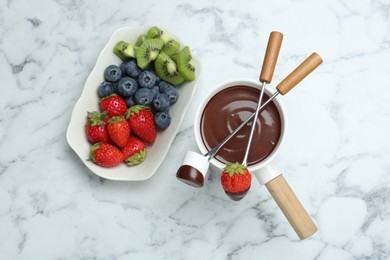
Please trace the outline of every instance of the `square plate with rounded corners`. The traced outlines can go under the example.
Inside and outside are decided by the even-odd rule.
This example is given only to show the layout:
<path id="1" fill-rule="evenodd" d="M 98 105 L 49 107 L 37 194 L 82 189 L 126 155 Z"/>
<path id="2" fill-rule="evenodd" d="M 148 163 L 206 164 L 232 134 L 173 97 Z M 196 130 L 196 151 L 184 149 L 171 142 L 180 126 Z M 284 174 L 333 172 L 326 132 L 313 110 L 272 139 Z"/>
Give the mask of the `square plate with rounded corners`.
<path id="1" fill-rule="evenodd" d="M 172 120 L 170 125 L 166 130 L 157 132 L 156 142 L 152 145 L 148 147 L 146 158 L 144 162 L 136 166 L 128 167 L 124 163 L 112 168 L 107 168 L 101 167 L 87 160 L 89 155 L 90 144 L 87 139 L 85 129 L 86 116 L 88 111 L 99 111 L 99 99 L 96 92 L 99 84 L 105 80 L 103 74 L 105 68 L 112 64 L 120 65 L 122 62 L 113 52 L 113 48 L 118 41 L 123 40 L 128 42 L 135 43 L 140 34 L 145 34 L 150 27 L 146 26 L 143 27 L 127 27 L 116 30 L 111 36 L 108 42 L 100 54 L 94 68 L 87 79 L 80 97 L 74 107 L 67 131 L 67 140 L 70 146 L 76 153 L 87 167 L 95 174 L 106 179 L 122 181 L 137 181 L 146 180 L 153 176 L 166 156 L 171 145 L 179 129 L 192 98 L 200 78 L 201 70 L 200 64 L 194 56 L 193 57 L 196 67 L 196 77 L 194 81 L 187 82 L 178 86 L 179 98 L 177 102 L 170 107 L 170 112 Z M 181 48 L 185 46 L 176 36 L 163 28 L 160 28 L 168 33 L 180 43 Z"/>

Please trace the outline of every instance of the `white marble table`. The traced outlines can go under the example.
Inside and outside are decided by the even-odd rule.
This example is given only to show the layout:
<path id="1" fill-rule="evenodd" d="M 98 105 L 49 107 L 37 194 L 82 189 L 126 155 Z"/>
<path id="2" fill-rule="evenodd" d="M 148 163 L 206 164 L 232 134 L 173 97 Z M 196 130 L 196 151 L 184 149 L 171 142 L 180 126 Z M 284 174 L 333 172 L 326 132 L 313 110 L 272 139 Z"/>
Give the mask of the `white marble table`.
<path id="1" fill-rule="evenodd" d="M 0 80 L 1 84 L 0 115 L 0 259 L 300 259 L 390 259 L 390 138 L 390 63 L 390 1 L 297 1 L 140 1 L 33 1 L 9 0 L 0 2 Z M 191 47 L 203 66 L 204 72 L 186 117 L 164 163 L 150 180 L 142 182 L 114 182 L 98 178 L 89 171 L 67 144 L 65 135 L 72 109 L 99 54 L 112 32 L 120 26 L 160 25 L 172 31 Z M 198 104 L 210 89 L 223 80 L 239 77 L 257 78 L 268 35 L 274 29 L 284 33 L 284 40 L 274 79 L 277 83 L 314 50 L 323 57 L 324 64 L 283 99 L 289 118 L 289 135 L 278 161 L 291 185 L 318 226 L 319 231 L 309 239 L 300 241 L 264 187 L 255 182 L 248 196 L 238 204 L 229 200 L 220 187 L 218 170 L 211 171 L 203 189 L 192 189 L 176 180 L 175 173 L 186 150 L 197 150 L 193 134 L 193 118 Z"/>

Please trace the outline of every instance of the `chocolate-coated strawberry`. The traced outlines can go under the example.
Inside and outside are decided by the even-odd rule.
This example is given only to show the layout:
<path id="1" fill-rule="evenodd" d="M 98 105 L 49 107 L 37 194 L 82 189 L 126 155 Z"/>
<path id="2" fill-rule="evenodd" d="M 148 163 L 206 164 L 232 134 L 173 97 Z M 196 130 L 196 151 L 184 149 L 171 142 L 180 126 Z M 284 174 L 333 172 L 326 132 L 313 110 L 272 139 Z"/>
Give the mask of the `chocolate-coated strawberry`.
<path id="1" fill-rule="evenodd" d="M 109 136 L 107 130 L 106 123 L 109 119 L 106 112 L 102 113 L 100 113 L 95 111 L 93 112 L 88 112 L 87 116 L 86 129 L 86 133 L 88 141 L 93 144 L 99 142 L 110 142 Z"/>
<path id="2" fill-rule="evenodd" d="M 90 151 L 89 160 L 95 163 L 100 166 L 107 167 L 113 167 L 119 164 L 123 161 L 123 153 L 117 148 L 113 145 L 106 143 L 97 143 L 93 145 L 92 145 L 90 149 Z"/>
<path id="3" fill-rule="evenodd" d="M 136 135 L 142 140 L 148 144 L 154 144 L 156 137 L 156 128 L 154 122 L 154 117 L 152 112 L 150 108 L 146 106 L 140 105 L 135 105 L 128 109 L 126 114 L 126 118 L 127 118 L 131 128 L 135 135 Z"/>
<path id="4" fill-rule="evenodd" d="M 130 166 L 136 165 L 144 161 L 146 154 L 146 146 L 144 142 L 138 138 L 134 136 L 131 136 L 126 146 L 121 149 L 122 152 L 124 156 L 124 159 L 127 165 Z"/>
<path id="5" fill-rule="evenodd" d="M 125 118 L 124 116 L 114 116 L 108 121 L 107 126 L 108 133 L 110 138 L 117 146 L 122 147 L 126 146 L 127 143 L 130 136 L 130 128 L 129 124 Z"/>
<path id="6" fill-rule="evenodd" d="M 127 110 L 126 101 L 121 97 L 116 94 L 112 94 L 112 95 L 105 97 L 100 100 L 100 107 L 102 111 L 106 111 L 109 117 L 125 115 Z"/>
<path id="7" fill-rule="evenodd" d="M 251 185 L 251 175 L 246 167 L 241 164 L 237 162 L 235 163 L 228 163 L 224 169 L 221 176 L 221 182 L 222 186 L 226 193 L 231 199 L 236 201 L 240 200 L 245 196 Z"/>

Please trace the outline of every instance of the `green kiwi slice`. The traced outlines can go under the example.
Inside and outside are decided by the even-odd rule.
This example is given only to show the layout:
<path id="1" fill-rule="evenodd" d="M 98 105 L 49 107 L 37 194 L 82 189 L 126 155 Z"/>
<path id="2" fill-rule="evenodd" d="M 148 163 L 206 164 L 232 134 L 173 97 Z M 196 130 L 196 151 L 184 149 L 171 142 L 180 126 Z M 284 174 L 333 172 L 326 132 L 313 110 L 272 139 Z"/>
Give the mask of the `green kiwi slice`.
<path id="1" fill-rule="evenodd" d="M 171 40 L 172 40 L 172 37 L 167 33 L 163 31 L 159 28 L 156 26 L 154 26 L 150 28 L 147 33 L 146 38 L 157 39 L 161 39 L 166 43 Z"/>
<path id="2" fill-rule="evenodd" d="M 145 40 L 137 50 L 136 54 L 137 64 L 141 69 L 145 69 L 152 61 L 156 59 L 164 45 L 164 42 L 160 39 L 145 39 Z"/>
<path id="3" fill-rule="evenodd" d="M 130 59 L 123 54 L 124 50 L 126 50 L 127 46 L 127 43 L 124 41 L 119 41 L 114 47 L 113 51 L 114 53 L 115 54 L 123 61 L 129 60 Z"/>
<path id="4" fill-rule="evenodd" d="M 138 48 L 139 47 L 132 45 L 134 44 L 128 43 L 126 43 L 126 47 L 123 51 L 123 54 L 125 57 L 133 59 L 136 58 L 136 51 Z"/>
<path id="5" fill-rule="evenodd" d="M 178 53 L 176 53 L 170 56 L 175 62 L 178 54 Z"/>
<path id="6" fill-rule="evenodd" d="M 179 49 L 180 47 L 180 43 L 172 39 L 165 43 L 165 44 L 162 50 L 164 52 L 169 56 L 171 56 L 175 54 Z"/>
<path id="7" fill-rule="evenodd" d="M 138 46 L 138 47 L 142 45 L 142 44 L 146 38 L 146 35 L 145 34 L 141 34 L 138 38 L 136 42 L 136 46 Z"/>
<path id="8" fill-rule="evenodd" d="M 177 66 L 174 60 L 171 59 L 166 53 L 162 52 L 161 52 L 155 61 L 155 70 L 158 76 L 163 80 L 176 86 L 180 84 L 184 81 L 184 79 L 179 73 L 177 69 Z"/>
<path id="9" fill-rule="evenodd" d="M 189 80 L 191 81 L 195 79 L 195 66 L 190 50 L 188 46 L 186 46 L 176 55 L 175 59 L 178 67 L 178 70 L 180 74 L 185 80 Z"/>

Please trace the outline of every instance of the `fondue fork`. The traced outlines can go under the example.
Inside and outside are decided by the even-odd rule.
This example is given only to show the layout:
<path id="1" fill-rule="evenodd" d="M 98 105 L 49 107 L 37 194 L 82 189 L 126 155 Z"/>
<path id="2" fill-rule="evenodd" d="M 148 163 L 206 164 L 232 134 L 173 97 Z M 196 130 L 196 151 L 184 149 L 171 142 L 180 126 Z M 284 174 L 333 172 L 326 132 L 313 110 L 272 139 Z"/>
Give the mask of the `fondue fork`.
<path id="1" fill-rule="evenodd" d="M 252 114 L 235 129 L 232 133 L 225 137 L 226 138 L 204 155 L 210 161 L 226 143 L 242 129 L 245 125 L 249 123 L 252 118 L 256 116 L 256 112 L 260 111 L 270 103 L 272 102 L 272 100 L 280 94 L 284 96 L 286 94 L 307 76 L 313 71 L 322 63 L 322 58 L 316 53 L 314 52 L 306 59 L 295 69 L 284 79 L 277 85 L 276 89 L 277 89 L 269 99 L 257 109 L 257 111 Z"/>
<path id="2" fill-rule="evenodd" d="M 271 32 L 269 38 L 263 62 L 263 64 L 259 79 L 262 83 L 256 109 L 254 114 L 255 114 L 252 121 L 252 125 L 247 145 L 245 154 L 241 165 L 238 163 L 233 164 L 233 162 L 228 163 L 224 169 L 221 176 L 221 182 L 227 196 L 231 199 L 235 201 L 240 200 L 245 197 L 247 193 L 250 188 L 250 184 L 251 176 L 247 168 L 247 161 L 254 132 L 258 115 L 266 84 L 271 82 L 275 68 L 281 45 L 283 38 L 283 34 L 279 32 Z M 240 185 L 240 189 L 232 189 L 230 185 L 224 183 L 231 183 L 232 178 L 237 178 L 241 179 L 246 180 L 246 185 Z"/>
<path id="3" fill-rule="evenodd" d="M 250 149 L 258 115 L 266 84 L 268 84 L 271 82 L 274 72 L 281 45 L 283 38 L 283 33 L 273 31 L 270 35 L 266 51 L 260 76 L 260 81 L 262 84 L 259 99 L 257 103 L 257 107 L 254 114 L 252 125 L 244 157 L 242 164 L 243 166 L 247 167 L 247 161 Z"/>

